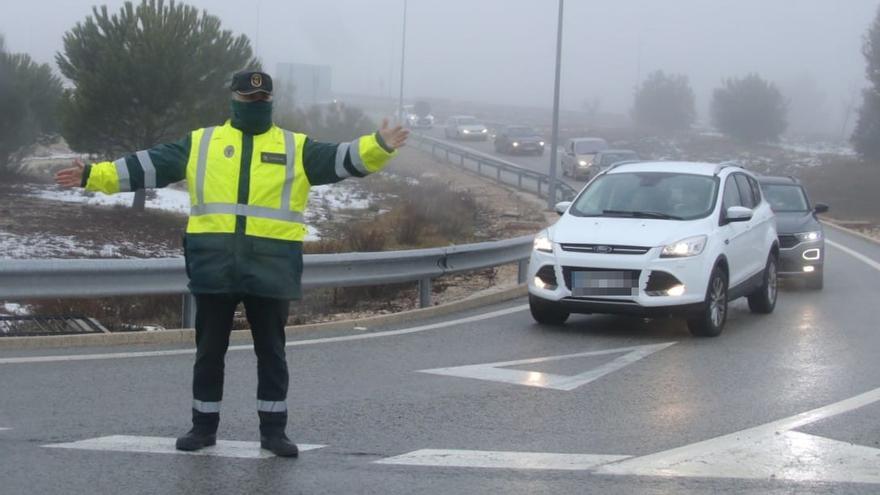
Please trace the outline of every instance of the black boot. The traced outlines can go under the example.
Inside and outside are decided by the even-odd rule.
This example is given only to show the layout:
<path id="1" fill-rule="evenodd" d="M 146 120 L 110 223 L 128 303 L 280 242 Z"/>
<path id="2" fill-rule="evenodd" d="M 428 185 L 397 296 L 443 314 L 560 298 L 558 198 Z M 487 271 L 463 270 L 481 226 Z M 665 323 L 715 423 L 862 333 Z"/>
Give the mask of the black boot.
<path id="1" fill-rule="evenodd" d="M 196 451 L 216 444 L 216 433 L 219 422 L 219 413 L 203 413 L 193 409 L 193 426 L 191 430 L 184 435 L 178 438 L 176 442 L 176 449 L 183 451 Z"/>
<path id="2" fill-rule="evenodd" d="M 298 447 L 286 436 L 285 431 L 287 420 L 287 412 L 269 412 L 259 411 L 261 440 L 261 447 L 280 457 L 298 457 Z"/>

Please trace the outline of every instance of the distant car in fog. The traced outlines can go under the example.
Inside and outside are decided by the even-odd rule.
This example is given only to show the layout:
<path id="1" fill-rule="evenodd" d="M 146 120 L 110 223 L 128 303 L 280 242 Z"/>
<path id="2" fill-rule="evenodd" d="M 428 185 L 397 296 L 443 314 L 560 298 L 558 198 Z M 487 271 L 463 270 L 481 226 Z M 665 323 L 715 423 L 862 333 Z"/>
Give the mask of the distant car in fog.
<path id="1" fill-rule="evenodd" d="M 575 179 L 588 179 L 596 174 L 591 168 L 593 167 L 596 154 L 604 150 L 608 149 L 608 144 L 604 139 L 592 137 L 570 139 L 566 142 L 562 156 L 561 162 L 563 174 L 571 177 Z"/>
<path id="2" fill-rule="evenodd" d="M 544 153 L 545 142 L 544 138 L 528 126 L 507 126 L 499 129 L 498 133 L 496 134 L 494 144 L 496 152 L 503 153 L 533 153 L 540 156 Z"/>
<path id="3" fill-rule="evenodd" d="M 487 127 L 473 116 L 459 115 L 450 117 L 447 121 L 444 131 L 446 139 L 455 139 L 476 140 L 487 141 L 489 133 Z"/>
<path id="4" fill-rule="evenodd" d="M 772 177 L 767 176 L 758 178 L 765 198 L 769 203 L 776 216 L 778 237 L 780 249 L 779 276 L 804 279 L 808 288 L 819 290 L 823 288 L 824 270 L 824 230 L 816 215 L 829 211 L 829 206 L 819 203 L 812 205 L 804 188 L 796 179 L 788 177 Z"/>
<path id="5" fill-rule="evenodd" d="M 413 105 L 404 105 L 405 122 L 404 122 L 407 127 L 415 129 L 429 129 L 433 128 L 435 118 L 431 113 L 429 104 L 421 101 Z"/>
<path id="6" fill-rule="evenodd" d="M 609 149 L 598 152 L 593 159 L 593 164 L 591 168 L 590 178 L 602 171 L 615 164 L 623 162 L 637 162 L 642 160 L 636 151 L 631 150 L 617 149 Z"/>

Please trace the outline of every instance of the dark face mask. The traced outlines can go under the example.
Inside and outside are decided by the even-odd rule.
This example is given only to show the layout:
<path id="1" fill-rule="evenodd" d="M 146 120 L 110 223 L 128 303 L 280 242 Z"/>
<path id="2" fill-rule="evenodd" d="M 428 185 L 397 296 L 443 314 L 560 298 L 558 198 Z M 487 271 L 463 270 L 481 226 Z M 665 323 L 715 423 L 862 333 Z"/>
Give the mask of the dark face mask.
<path id="1" fill-rule="evenodd" d="M 232 126 L 246 133 L 253 134 L 261 134 L 267 131 L 272 125 L 272 102 L 263 100 L 250 102 L 246 102 L 231 100 L 231 120 Z"/>

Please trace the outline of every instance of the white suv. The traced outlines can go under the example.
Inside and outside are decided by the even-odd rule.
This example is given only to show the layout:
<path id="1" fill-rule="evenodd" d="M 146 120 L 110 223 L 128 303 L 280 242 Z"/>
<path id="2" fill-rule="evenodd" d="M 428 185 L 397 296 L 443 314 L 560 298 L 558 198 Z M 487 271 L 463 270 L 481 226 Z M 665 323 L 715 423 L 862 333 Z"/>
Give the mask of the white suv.
<path id="1" fill-rule="evenodd" d="M 684 316 L 693 335 L 718 336 L 726 323 L 728 301 L 746 295 L 752 312 L 771 313 L 776 304 L 778 246 L 775 217 L 754 176 L 740 167 L 724 164 L 673 162 L 641 162 L 614 166 L 588 183 L 573 202 L 558 203 L 556 210 L 562 215 L 559 221 L 536 236 L 529 266 L 528 286 L 531 314 L 538 323 L 563 324 L 571 313 L 599 313 Z"/>

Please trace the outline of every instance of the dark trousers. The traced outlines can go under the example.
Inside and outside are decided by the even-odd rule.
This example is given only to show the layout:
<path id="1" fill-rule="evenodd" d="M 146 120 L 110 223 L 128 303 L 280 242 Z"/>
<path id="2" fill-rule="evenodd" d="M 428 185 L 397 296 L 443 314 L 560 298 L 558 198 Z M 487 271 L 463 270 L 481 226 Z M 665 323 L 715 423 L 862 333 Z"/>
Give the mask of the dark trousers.
<path id="1" fill-rule="evenodd" d="M 289 377 L 285 353 L 285 327 L 289 312 L 289 300 L 230 294 L 196 294 L 196 345 L 197 349 L 193 379 L 193 426 L 208 430 L 216 430 L 223 393 L 225 358 L 235 311 L 239 302 L 243 302 L 253 338 L 255 351 L 258 361 L 258 377 L 257 402 L 261 420 L 261 429 L 268 427 L 283 430 L 286 420 L 286 399 Z"/>

